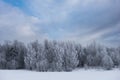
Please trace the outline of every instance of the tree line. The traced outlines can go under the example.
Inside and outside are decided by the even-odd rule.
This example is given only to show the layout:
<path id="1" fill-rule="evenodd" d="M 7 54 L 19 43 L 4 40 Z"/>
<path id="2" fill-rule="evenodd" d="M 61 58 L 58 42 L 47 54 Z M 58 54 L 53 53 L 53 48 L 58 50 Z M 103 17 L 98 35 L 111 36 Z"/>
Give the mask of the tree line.
<path id="1" fill-rule="evenodd" d="M 34 70 L 43 72 L 50 71 L 71 71 L 77 68 L 101 68 L 109 70 L 116 67 L 120 67 L 120 47 L 114 48 L 109 48 L 101 45 L 94 42 L 90 44 L 85 47 L 81 46 L 81 44 L 68 41 L 69 42 L 52 41 L 46 40 L 42 43 L 41 43 L 38 41 L 37 40 L 26 45 L 23 43 L 19 41 L 15 40 L 16 41 L 8 41 L 2 44 L 0 44 L 0 69 L 23 69 Z"/>

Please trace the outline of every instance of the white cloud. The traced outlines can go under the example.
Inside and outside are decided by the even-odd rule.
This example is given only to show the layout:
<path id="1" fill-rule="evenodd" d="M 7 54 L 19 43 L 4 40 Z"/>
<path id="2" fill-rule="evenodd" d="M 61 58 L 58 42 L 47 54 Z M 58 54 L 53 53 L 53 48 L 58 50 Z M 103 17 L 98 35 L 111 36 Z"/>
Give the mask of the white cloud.
<path id="1" fill-rule="evenodd" d="M 62 36 L 61 40 L 70 41 L 68 40 L 78 42 L 82 44 L 83 45 L 85 45 L 94 41 L 101 42 L 105 44 L 110 45 L 111 44 L 112 46 L 112 43 L 107 42 L 105 42 L 109 40 L 109 37 L 105 36 L 107 37 L 103 37 L 106 35 L 110 35 L 109 34 L 114 33 L 120 31 L 120 21 L 118 24 L 108 27 L 105 28 L 97 31 L 93 29 L 89 29 L 89 31 L 86 31 L 86 34 L 85 32 L 81 33 L 80 33 L 78 29 L 78 31 L 70 32 L 65 32 L 63 29 L 62 31 L 64 34 L 64 36 Z M 117 37 L 118 37 L 118 38 L 115 38 L 111 40 L 117 40 L 118 39 L 119 37 L 120 36 L 116 36 L 118 34 L 114 35 Z M 111 37 L 110 38 L 112 37 L 113 38 L 114 36 L 109 36 Z"/>
<path id="2" fill-rule="evenodd" d="M 2 38 L 0 40 L 11 40 L 18 39 L 24 41 L 37 39 L 42 36 L 40 34 L 39 37 L 36 31 L 38 27 L 39 26 L 34 26 L 37 24 L 43 22 L 41 21 L 36 17 L 30 16 L 28 16 L 25 14 L 19 9 L 15 7 L 10 6 L 10 5 L 5 3 L 1 1 L 0 2 L 0 30 L 1 30 L 0 34 L 2 34 Z"/>
<path id="3" fill-rule="evenodd" d="M 28 0 L 29 2 L 28 1 L 29 7 L 34 14 L 41 19 L 44 20 L 48 21 L 48 23 L 51 22 L 58 22 L 65 21 L 68 17 L 70 12 L 72 12 L 78 4 L 79 4 L 80 0 L 74 0 L 68 1 L 70 0 L 64 0 L 61 2 L 60 2 L 56 0 L 57 1 L 53 0 L 43 0 L 45 1 L 41 0 L 33 0 L 35 1 Z"/>
<path id="4" fill-rule="evenodd" d="M 24 36 L 29 36 L 27 37 L 31 36 L 35 36 L 35 34 L 30 26 L 22 26 L 18 28 L 17 31 L 19 35 Z"/>
<path id="5" fill-rule="evenodd" d="M 5 36 L 1 39 L 17 39 L 25 41 L 38 39 L 41 40 L 46 39 L 44 38 L 51 39 L 57 36 L 57 39 L 64 40 L 70 40 L 83 43 L 84 44 L 87 42 L 94 40 L 101 40 L 103 36 L 112 32 L 114 32 L 119 29 L 120 29 L 119 25 L 120 24 L 116 25 L 111 24 L 113 23 L 119 18 L 117 18 L 120 12 L 120 10 L 118 10 L 119 6 L 118 7 L 119 0 L 26 0 L 27 5 L 33 14 L 35 16 L 29 16 L 20 10 L 19 8 L 11 6 L 1 1 L 0 2 L 0 34 L 2 34 L 2 36 Z M 107 28 L 99 30 L 97 31 L 99 32 L 91 32 L 95 29 L 94 28 L 103 27 L 100 25 L 105 23 L 106 24 L 110 24 L 108 28 L 108 25 Z M 52 28 L 56 28 L 58 30 L 56 30 Z M 73 27 L 75 27 L 74 30 L 73 29 L 72 31 Z M 63 27 L 67 27 L 68 28 L 63 28 Z M 76 19 L 78 16 L 78 20 Z M 76 25 L 78 26 L 76 29 Z M 90 27 L 85 27 L 88 26 Z"/>
<path id="6" fill-rule="evenodd" d="M 28 3 L 31 10 L 37 14 L 41 15 L 42 14 L 48 14 L 46 13 L 41 13 L 43 12 L 54 13 L 54 11 L 57 15 L 57 13 L 60 14 L 65 11 L 67 12 L 72 11 L 77 7 L 79 8 L 85 6 L 90 7 L 91 6 L 95 6 L 95 7 L 99 6 L 100 7 L 109 5 L 114 1 L 110 0 L 63 0 L 60 2 L 56 0 L 43 0 L 45 1 L 41 0 L 37 0 L 31 1 L 33 0 L 29 0 L 25 3 Z M 51 15 L 52 14 L 49 14 L 45 16 Z"/>
<path id="7" fill-rule="evenodd" d="M 113 32 L 115 32 L 119 30 L 120 30 L 120 23 L 118 23 L 118 24 L 111 27 L 107 27 L 107 28 L 103 30 L 103 29 L 95 33 L 91 34 L 86 37 L 84 37 L 85 41 L 95 40 L 99 39 L 98 40 L 100 39 L 105 35 L 109 34 Z"/>

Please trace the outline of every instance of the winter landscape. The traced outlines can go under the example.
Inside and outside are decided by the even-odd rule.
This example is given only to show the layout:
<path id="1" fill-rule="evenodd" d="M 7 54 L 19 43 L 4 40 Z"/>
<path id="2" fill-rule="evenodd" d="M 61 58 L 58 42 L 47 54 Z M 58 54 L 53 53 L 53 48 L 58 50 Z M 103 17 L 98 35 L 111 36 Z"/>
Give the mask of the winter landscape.
<path id="1" fill-rule="evenodd" d="M 120 80 L 120 4 L 120 0 L 0 0 L 0 80 Z"/>

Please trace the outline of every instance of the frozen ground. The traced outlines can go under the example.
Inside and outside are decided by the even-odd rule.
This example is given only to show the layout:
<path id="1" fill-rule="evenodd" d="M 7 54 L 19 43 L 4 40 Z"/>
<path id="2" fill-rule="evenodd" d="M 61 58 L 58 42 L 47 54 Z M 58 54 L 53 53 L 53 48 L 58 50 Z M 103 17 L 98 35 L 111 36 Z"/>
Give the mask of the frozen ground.
<path id="1" fill-rule="evenodd" d="M 72 72 L 36 72 L 32 71 L 20 70 L 0 70 L 0 80 L 120 80 L 120 70 L 116 69 L 107 71 L 101 70 L 89 70 L 79 69 L 81 70 L 76 70 Z"/>

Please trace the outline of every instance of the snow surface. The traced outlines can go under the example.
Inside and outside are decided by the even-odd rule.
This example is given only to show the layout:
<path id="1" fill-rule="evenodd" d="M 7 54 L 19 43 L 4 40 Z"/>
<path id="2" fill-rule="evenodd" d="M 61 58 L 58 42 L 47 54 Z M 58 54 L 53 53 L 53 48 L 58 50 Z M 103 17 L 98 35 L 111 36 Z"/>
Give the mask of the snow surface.
<path id="1" fill-rule="evenodd" d="M 120 80 L 120 70 L 117 69 L 111 70 L 106 71 L 108 70 L 103 71 L 105 70 L 96 70 L 92 69 L 88 70 L 80 69 L 78 70 L 76 70 L 72 72 L 37 72 L 33 71 L 21 70 L 0 70 L 0 80 Z"/>

